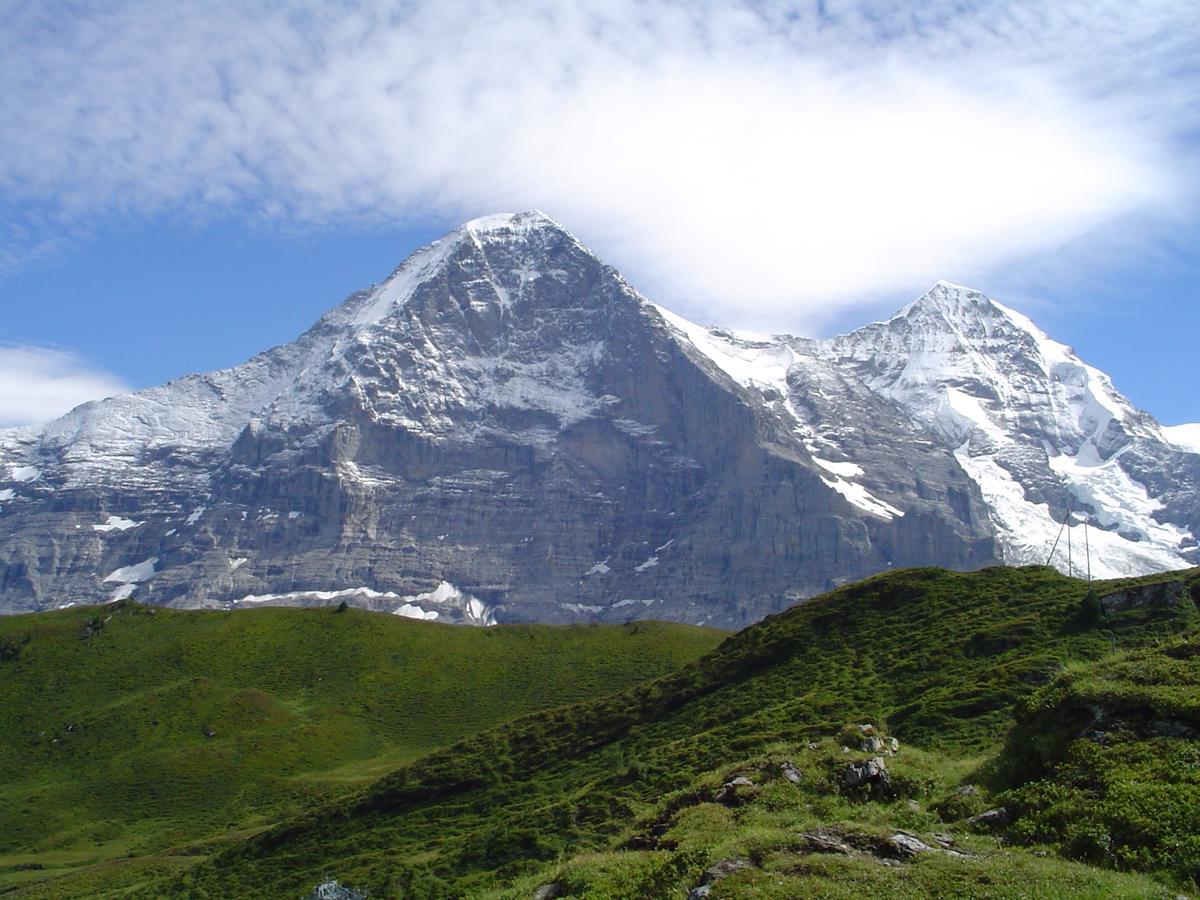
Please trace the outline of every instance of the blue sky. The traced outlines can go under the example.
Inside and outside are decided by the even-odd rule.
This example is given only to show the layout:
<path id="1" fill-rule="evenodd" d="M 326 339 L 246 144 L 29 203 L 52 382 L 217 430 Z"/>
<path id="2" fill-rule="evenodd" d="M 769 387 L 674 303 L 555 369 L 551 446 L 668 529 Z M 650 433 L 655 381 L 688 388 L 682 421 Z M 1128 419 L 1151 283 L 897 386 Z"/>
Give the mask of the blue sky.
<path id="1" fill-rule="evenodd" d="M 827 3 L 631 2 L 323 3 L 181 3 L 29 4 L 0 4 L 0 424 L 39 420 L 93 396 L 232 364 L 297 334 L 353 290 L 383 278 L 407 253 L 463 220 L 491 212 L 540 207 L 568 227 L 651 297 L 698 321 L 820 336 L 886 316 L 940 278 L 970 284 L 1020 309 L 1113 377 L 1119 388 L 1166 423 L 1200 420 L 1193 363 L 1200 316 L 1200 103 L 1200 17 L 1182 3 L 1033 2 Z"/>

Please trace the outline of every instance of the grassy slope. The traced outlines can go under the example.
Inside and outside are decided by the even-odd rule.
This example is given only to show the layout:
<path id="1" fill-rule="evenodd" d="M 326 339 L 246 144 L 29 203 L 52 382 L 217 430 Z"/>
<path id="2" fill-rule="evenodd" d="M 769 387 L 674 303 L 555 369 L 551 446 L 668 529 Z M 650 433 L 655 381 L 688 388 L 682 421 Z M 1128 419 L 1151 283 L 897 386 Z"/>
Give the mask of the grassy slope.
<path id="1" fill-rule="evenodd" d="M 834 734 L 849 721 L 886 721 L 905 744 L 927 750 L 933 770 L 952 771 L 965 756 L 981 761 L 1000 746 L 1010 727 L 1014 706 L 1072 661 L 1099 658 L 1112 649 L 1144 646 L 1194 627 L 1195 607 L 1124 612 L 1098 628 L 1082 614 L 1087 586 L 1040 567 L 959 574 L 935 570 L 910 570 L 869 579 L 789 610 L 731 637 L 716 652 L 679 672 L 615 697 L 529 717 L 480 735 L 400 769 L 357 798 L 306 816 L 149 891 L 220 897 L 249 889 L 278 897 L 300 894 L 329 871 L 372 890 L 374 896 L 458 896 L 537 876 L 547 860 L 590 850 L 609 851 L 635 821 L 660 814 L 664 797 L 770 746 L 801 747 Z M 1077 884 L 1080 892 L 1118 890 L 1113 884 L 1099 885 L 1023 855 L 1004 871 L 1039 870 L 1011 888 L 1017 894 L 1050 884 Z M 665 896 L 682 896 L 691 872 L 679 871 L 654 882 Z M 946 782 L 932 777 L 922 795 L 926 803 Z"/>
<path id="2" fill-rule="evenodd" d="M 1200 883 L 1200 635 L 1179 642 L 1115 654 L 1096 664 L 1071 667 L 1055 682 L 1023 703 L 998 770 L 999 782 L 1016 787 L 1000 798 L 1019 815 L 1008 835 L 1017 841 L 1049 843 L 1076 858 L 1114 867 L 1168 871 L 1184 883 Z"/>
<path id="3" fill-rule="evenodd" d="M 352 788 L 442 745 L 523 714 L 603 695 L 678 668 L 710 649 L 725 635 L 711 630 L 659 623 L 620 626 L 460 628 L 353 610 L 265 608 L 234 613 L 178 611 L 123 604 L 0 619 L 0 888 L 131 854 L 138 861 L 101 869 L 107 884 L 192 862 L 177 849 L 213 836 L 236 836 Z"/>
<path id="4" fill-rule="evenodd" d="M 702 882 L 705 867 L 718 860 L 743 859 L 749 867 L 712 885 L 711 898 L 854 898 L 870 892 L 893 897 L 1176 897 L 1200 883 L 1200 636 L 1194 629 L 1183 639 L 1067 665 L 1054 681 L 1017 704 L 1017 721 L 1002 751 L 983 766 L 979 758 L 907 748 L 887 760 L 895 790 L 885 798 L 847 787 L 842 776 L 849 762 L 865 759 L 856 739 L 826 739 L 814 744 L 773 746 L 766 753 L 701 777 L 664 800 L 655 814 L 640 823 L 622 850 L 574 855 L 521 878 L 511 887 L 487 893 L 492 900 L 520 900 L 542 885 L 556 884 L 561 896 L 600 898 L 682 895 L 685 888 Z M 887 839 L 901 829 L 935 849 L 903 862 L 889 848 Z M 1004 804 L 1012 820 L 997 829 L 971 825 L 970 815 Z M 755 782 L 731 803 L 715 803 L 720 786 L 738 775 Z M 849 849 L 842 853 L 816 852 L 805 833 L 837 838 Z M 782 777 L 785 759 L 801 774 L 796 785 Z M 957 855 L 939 852 L 939 840 L 950 842 Z M 1156 873 L 1157 880 L 1118 871 Z M 969 780 L 973 793 L 959 793 Z"/>
<path id="5" fill-rule="evenodd" d="M 919 898 L 1177 897 L 1178 891 L 1141 876 L 1120 873 L 1008 847 L 989 834 L 978 833 L 963 822 L 944 822 L 927 798 L 944 795 L 972 770 L 972 760 L 908 748 L 886 761 L 897 787 L 897 796 L 879 800 L 846 788 L 842 776 L 849 761 L 865 759 L 868 754 L 843 752 L 838 740 L 824 739 L 814 744 L 779 744 L 758 755 L 696 778 L 686 789 L 670 795 L 636 830 L 636 847 L 629 842 L 608 851 L 575 854 L 522 877 L 505 888 L 482 892 L 488 900 L 527 900 L 540 885 L 557 884 L 561 896 L 605 900 L 652 897 L 685 897 L 689 888 L 702 883 L 706 867 L 723 860 L 740 859 L 751 864 L 745 870 L 713 884 L 710 900 L 880 897 Z M 899 856 L 888 846 L 888 839 L 902 830 L 932 848 L 909 860 Z M 731 804 L 713 802 L 719 785 L 739 775 L 754 782 Z M 839 841 L 846 852 L 818 852 L 805 838 L 813 833 Z M 784 760 L 800 775 L 796 785 L 780 776 Z M 938 840 L 946 841 L 955 854 L 941 852 Z"/>

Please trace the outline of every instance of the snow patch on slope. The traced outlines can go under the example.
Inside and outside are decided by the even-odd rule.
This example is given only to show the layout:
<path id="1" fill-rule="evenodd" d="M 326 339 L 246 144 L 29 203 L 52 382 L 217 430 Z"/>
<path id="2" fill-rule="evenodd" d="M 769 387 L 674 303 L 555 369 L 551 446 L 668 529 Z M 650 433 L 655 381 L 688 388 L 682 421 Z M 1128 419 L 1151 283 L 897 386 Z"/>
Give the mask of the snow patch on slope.
<path id="1" fill-rule="evenodd" d="M 347 599 L 393 599 L 399 596 L 393 592 L 382 592 L 366 587 L 326 591 L 316 590 L 261 594 L 250 594 L 228 602 L 235 604 L 253 604 L 284 605 L 296 601 L 314 599 L 324 601 Z"/>
<path id="2" fill-rule="evenodd" d="M 955 454 L 962 466 L 978 484 L 998 532 L 1003 558 L 1011 564 L 1045 564 L 1061 531 L 1063 535 L 1051 561 L 1058 569 L 1080 576 L 1086 574 L 1089 554 L 1091 575 L 1095 578 L 1118 578 L 1134 572 L 1153 572 L 1190 567 L 1187 560 L 1162 546 L 1145 541 L 1132 541 L 1115 532 L 1077 524 L 1066 530 L 1052 515 L 1048 503 L 1036 504 L 1027 499 L 1024 488 L 990 455 L 972 456 L 965 443 Z M 1073 564 L 1068 568 L 1068 529 Z"/>
<path id="3" fill-rule="evenodd" d="M 1186 530 L 1171 524 L 1158 522 L 1153 516 L 1164 507 L 1161 502 L 1149 496 L 1145 486 L 1135 480 L 1118 465 L 1120 452 L 1106 460 L 1100 458 L 1094 446 L 1088 442 L 1075 457 L 1064 454 L 1049 457 L 1050 466 L 1070 487 L 1075 497 L 1094 508 L 1099 524 L 1112 527 L 1165 548 L 1178 546 L 1191 536 Z"/>
<path id="4" fill-rule="evenodd" d="M 765 336 L 743 333 L 736 339 L 726 338 L 723 334 L 693 323 L 657 304 L 651 304 L 669 324 L 680 332 L 703 354 L 737 383 L 747 387 L 770 387 L 786 397 L 788 372 L 795 360 L 795 353 L 784 341 Z"/>
<path id="5" fill-rule="evenodd" d="M 822 481 L 829 487 L 835 490 L 854 506 L 869 513 L 889 521 L 904 515 L 903 511 L 881 500 L 873 495 L 862 485 L 839 478 L 830 479 L 822 476 Z"/>
<path id="6" fill-rule="evenodd" d="M 393 611 L 394 615 L 421 620 L 425 620 L 430 621 L 435 620 L 439 617 L 439 613 L 434 610 L 426 610 L 417 605 L 409 603 L 404 603 Z"/>
<path id="7" fill-rule="evenodd" d="M 964 439 L 977 427 L 994 440 L 1001 441 L 1006 439 L 1003 430 L 994 423 L 979 399 L 955 387 L 947 387 L 942 400 L 935 413 L 936 420 L 941 424 L 941 432 L 954 435 L 960 440 Z"/>
<path id="8" fill-rule="evenodd" d="M 362 326 L 377 324 L 396 308 L 405 304 L 420 287 L 438 273 L 445 262 L 459 247 L 466 233 L 465 229 L 460 229 L 415 252 L 376 290 L 373 302 L 360 311 L 354 319 L 354 324 Z"/>
<path id="9" fill-rule="evenodd" d="M 152 578 L 156 571 L 156 566 L 158 562 L 158 557 L 151 557 L 139 563 L 119 568 L 115 570 L 102 580 L 106 583 L 112 582 L 129 584 L 142 582 Z"/>
<path id="10" fill-rule="evenodd" d="M 110 599 L 114 601 L 128 598 L 132 596 L 139 584 L 152 578 L 155 574 L 158 561 L 158 557 L 151 557 L 139 563 L 119 568 L 115 570 L 103 579 L 103 583 L 115 583 L 119 585 L 113 592 Z"/>
<path id="11" fill-rule="evenodd" d="M 866 512 L 889 521 L 904 515 L 903 511 L 877 498 L 863 485 L 851 479 L 865 475 L 863 468 L 856 463 L 831 461 L 817 456 L 811 438 L 815 437 L 792 402 L 788 382 L 788 375 L 798 363 L 798 356 L 786 336 L 772 337 L 741 332 L 734 334 L 699 326 L 660 306 L 652 305 L 668 323 L 720 369 L 736 382 L 747 388 L 771 391 L 782 400 L 783 410 L 791 420 L 794 432 L 803 437 L 815 463 L 832 474 L 832 478 L 822 477 L 822 481 L 856 507 Z"/>
<path id="12" fill-rule="evenodd" d="M 106 521 L 101 524 L 93 524 L 92 529 L 99 532 L 126 531 L 144 524 L 144 522 L 129 519 L 114 515 L 109 515 Z"/>
<path id="13" fill-rule="evenodd" d="M 608 557 L 604 560 L 596 563 L 584 573 L 584 577 L 600 574 L 600 575 L 607 574 L 611 571 L 610 567 L 608 564 Z"/>
<path id="14" fill-rule="evenodd" d="M 840 462 L 827 460 L 814 455 L 812 458 L 815 463 L 822 468 L 840 477 L 853 477 L 860 476 L 864 473 L 862 467 L 852 462 Z"/>
<path id="15" fill-rule="evenodd" d="M 1182 451 L 1200 454 L 1200 423 L 1172 426 L 1160 426 L 1164 438 L 1171 444 Z"/>
<path id="16" fill-rule="evenodd" d="M 474 624 L 489 626 L 496 624 L 494 609 L 476 597 L 467 593 L 448 581 L 443 581 L 431 591 L 402 598 L 403 603 L 417 607 L 424 603 L 453 606 L 462 610 L 470 621 Z"/>

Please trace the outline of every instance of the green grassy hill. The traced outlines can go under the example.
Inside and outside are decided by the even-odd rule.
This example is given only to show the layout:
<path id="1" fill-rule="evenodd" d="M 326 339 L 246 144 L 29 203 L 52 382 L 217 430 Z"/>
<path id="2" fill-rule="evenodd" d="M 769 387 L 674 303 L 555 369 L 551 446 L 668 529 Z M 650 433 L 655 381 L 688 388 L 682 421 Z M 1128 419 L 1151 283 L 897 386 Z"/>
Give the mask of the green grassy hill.
<path id="1" fill-rule="evenodd" d="M 461 628 L 354 610 L 265 608 L 232 613 L 171 610 L 124 603 L 0 619 L 0 892 L 74 872 L 74 879 L 54 880 L 37 889 L 48 895 L 89 894 L 196 863 L 219 842 L 236 839 L 344 793 L 429 752 L 523 714 L 602 696 L 676 669 L 713 648 L 726 635 L 712 630 L 649 622 L 618 626 Z"/>
<path id="2" fill-rule="evenodd" d="M 143 896 L 300 896 L 329 873 L 370 890 L 375 897 L 526 896 L 541 884 L 557 897 L 685 897 L 712 865 L 737 858 L 747 865 L 711 885 L 711 896 L 847 896 L 876 888 L 900 896 L 1150 896 L 1174 889 L 1143 876 L 1125 875 L 1064 860 L 1077 849 L 1050 833 L 1021 833 L 1021 820 L 1006 826 L 1014 840 L 1045 844 L 1025 850 L 969 826 L 967 818 L 1039 776 L 1028 760 L 1020 777 L 1005 750 L 1016 712 L 1028 713 L 1080 663 L 1173 640 L 1196 629 L 1195 571 L 1143 581 L 1180 583 L 1181 590 L 1107 614 L 1083 584 L 1039 566 L 963 574 L 915 569 L 870 579 L 793 608 L 733 636 L 712 653 L 681 670 L 614 696 L 525 717 L 421 758 L 352 797 L 305 815 L 144 889 Z M 887 792 L 847 788 L 845 768 L 870 756 L 849 743 L 861 723 L 872 723 L 902 741 Z M 740 772 L 755 784 L 743 802 L 717 801 L 721 783 Z M 1184 885 L 1192 874 L 1169 871 L 1149 855 L 1136 866 Z M 910 857 L 893 846 L 902 829 L 931 849 Z M 831 836 L 848 851 L 817 849 Z M 1177 737 L 1194 753 L 1197 744 L 1190 732 Z M 1128 856 L 1095 860 L 1130 867 Z M 780 776 L 790 762 L 800 784 Z M 1122 585 L 1096 584 L 1100 596 Z M 1060 765 L 1051 753 L 1041 765 Z"/>
<path id="3" fill-rule="evenodd" d="M 1200 882 L 1200 634 L 1178 642 L 1114 654 L 1094 664 L 1071 666 L 1051 685 L 1024 702 L 997 771 L 997 784 L 1012 786 L 998 798 L 1014 811 L 1015 821 L 1008 834 L 1014 841 L 1051 844 L 1074 858 L 1125 869 L 1157 870 L 1172 873 L 1183 884 Z"/>

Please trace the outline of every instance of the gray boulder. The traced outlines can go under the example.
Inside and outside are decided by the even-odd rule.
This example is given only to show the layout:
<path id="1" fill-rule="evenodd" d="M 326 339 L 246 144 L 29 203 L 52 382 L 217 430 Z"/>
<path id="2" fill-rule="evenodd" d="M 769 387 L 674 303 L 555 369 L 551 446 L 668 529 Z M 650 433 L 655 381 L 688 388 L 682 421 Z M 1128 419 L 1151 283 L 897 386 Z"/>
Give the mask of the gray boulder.
<path id="1" fill-rule="evenodd" d="M 968 824 L 975 826 L 989 828 L 996 828 L 1006 826 L 1011 820 L 1011 812 L 1005 807 L 1000 807 L 985 811 L 969 819 Z"/>
<path id="2" fill-rule="evenodd" d="M 850 788 L 857 788 L 864 785 L 868 786 L 873 793 L 888 794 L 892 789 L 892 780 L 883 757 L 873 757 L 865 761 L 851 763 L 847 767 L 844 774 L 844 784 Z"/>
<path id="3" fill-rule="evenodd" d="M 897 858 L 911 858 L 919 854 L 929 852 L 934 849 L 915 836 L 906 832 L 898 832 L 885 839 L 885 845 Z"/>
<path id="4" fill-rule="evenodd" d="M 1106 614 L 1141 608 L 1176 608 L 1181 604 L 1187 587 L 1183 581 L 1169 581 L 1145 585 L 1133 586 L 1100 597 L 1100 604 Z"/>

